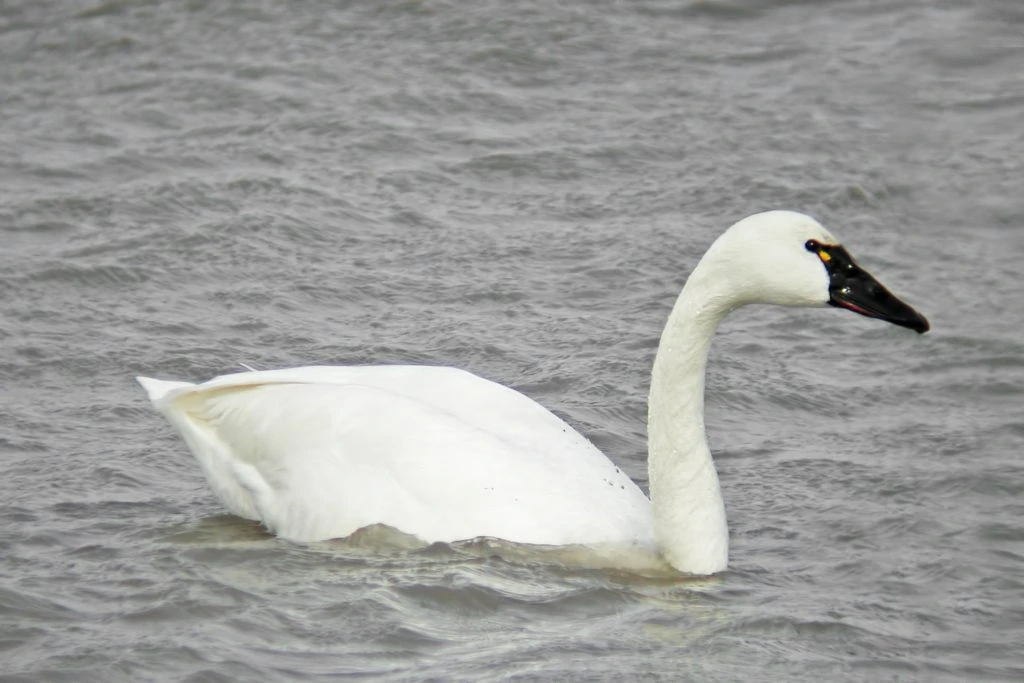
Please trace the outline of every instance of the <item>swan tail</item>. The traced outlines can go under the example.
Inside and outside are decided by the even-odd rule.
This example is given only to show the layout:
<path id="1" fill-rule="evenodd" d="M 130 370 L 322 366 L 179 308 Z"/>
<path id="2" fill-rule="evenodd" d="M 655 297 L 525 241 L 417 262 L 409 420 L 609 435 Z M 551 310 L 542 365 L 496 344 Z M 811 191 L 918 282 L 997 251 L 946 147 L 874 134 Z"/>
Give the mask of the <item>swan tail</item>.
<path id="1" fill-rule="evenodd" d="M 167 405 L 181 394 L 182 390 L 195 387 L 196 385 L 185 382 L 159 380 L 152 378 L 137 375 L 136 379 L 146 392 L 152 404 L 159 410 L 163 410 Z"/>
<path id="2" fill-rule="evenodd" d="M 182 437 L 189 449 L 197 459 L 214 493 L 233 515 L 260 521 L 259 502 L 271 490 L 257 468 L 237 457 L 230 445 L 221 438 L 216 426 L 218 419 L 207 410 L 206 395 L 201 386 L 186 382 L 168 381 L 139 376 L 135 378 L 146 392 L 154 407 L 165 416 Z"/>

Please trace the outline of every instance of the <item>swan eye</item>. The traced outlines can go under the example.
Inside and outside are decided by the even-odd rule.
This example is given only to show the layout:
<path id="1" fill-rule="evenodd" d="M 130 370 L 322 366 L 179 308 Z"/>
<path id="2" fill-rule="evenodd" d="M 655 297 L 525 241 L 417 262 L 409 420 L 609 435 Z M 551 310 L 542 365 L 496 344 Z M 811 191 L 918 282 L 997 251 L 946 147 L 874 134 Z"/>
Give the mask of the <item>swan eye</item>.
<path id="1" fill-rule="evenodd" d="M 810 239 L 805 244 L 805 248 L 809 251 L 817 255 L 822 262 L 827 265 L 832 259 L 832 255 L 828 252 L 827 248 L 816 240 Z"/>

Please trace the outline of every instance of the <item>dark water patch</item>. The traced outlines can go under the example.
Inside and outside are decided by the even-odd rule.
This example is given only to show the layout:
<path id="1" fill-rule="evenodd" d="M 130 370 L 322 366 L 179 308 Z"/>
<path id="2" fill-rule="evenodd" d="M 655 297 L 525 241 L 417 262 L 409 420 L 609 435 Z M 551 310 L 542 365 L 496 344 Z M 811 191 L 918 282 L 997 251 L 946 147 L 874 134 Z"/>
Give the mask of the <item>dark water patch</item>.
<path id="1" fill-rule="evenodd" d="M 983 525 L 979 530 L 981 537 L 988 541 L 999 542 L 1020 542 L 1024 541 L 1024 525 L 1017 525 L 1013 526 L 1005 524 L 995 523 Z"/>
<path id="2" fill-rule="evenodd" d="M 54 282 L 95 287 L 131 285 L 144 282 L 149 278 L 143 269 L 126 267 L 113 264 L 103 265 L 76 266 L 69 263 L 64 264 L 44 268 L 33 273 L 30 280 L 37 282 Z"/>
<path id="3" fill-rule="evenodd" d="M 464 163 L 446 168 L 451 173 L 467 173 L 481 177 L 506 176 L 512 178 L 545 178 L 551 180 L 567 180 L 581 178 L 582 171 L 562 155 L 549 151 L 540 151 L 536 152 L 515 152 L 493 153 L 476 157 Z"/>
<path id="4" fill-rule="evenodd" d="M 26 222 L 12 225 L 13 221 L 5 221 L 4 230 L 12 232 L 44 233 L 64 233 L 75 230 L 78 226 L 73 223 L 64 221 L 50 221 L 45 220 L 37 222 Z"/>

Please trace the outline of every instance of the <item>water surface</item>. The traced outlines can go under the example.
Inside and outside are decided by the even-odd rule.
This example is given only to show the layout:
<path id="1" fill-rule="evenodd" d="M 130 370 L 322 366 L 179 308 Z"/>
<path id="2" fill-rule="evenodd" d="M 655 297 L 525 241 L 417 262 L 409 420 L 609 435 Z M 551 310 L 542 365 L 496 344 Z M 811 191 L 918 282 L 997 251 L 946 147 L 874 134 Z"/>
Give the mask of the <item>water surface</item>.
<path id="1" fill-rule="evenodd" d="M 1024 492 L 1020 278 L 1024 168 L 1024 14 L 1018 2 L 614 2 L 519 3 L 25 2 L 0 7 L 0 331 L 0 669 L 9 681 L 312 680 L 348 675 L 386 680 L 1021 680 L 1024 676 Z M 708 426 L 725 493 L 732 535 L 731 570 L 708 581 L 646 575 L 523 556 L 483 542 L 426 548 L 361 540 L 295 546 L 223 513 L 182 443 L 146 403 L 134 374 L 201 380 L 247 363 L 261 368 L 320 363 L 414 362 L 457 365 L 523 390 L 570 421 L 645 487 L 645 405 L 651 361 L 671 303 L 701 253 L 727 224 L 766 208 L 797 208 L 821 219 L 870 270 L 929 317 L 934 331 L 924 336 L 837 311 L 744 310 L 726 321 L 713 349 L 708 381 Z"/>

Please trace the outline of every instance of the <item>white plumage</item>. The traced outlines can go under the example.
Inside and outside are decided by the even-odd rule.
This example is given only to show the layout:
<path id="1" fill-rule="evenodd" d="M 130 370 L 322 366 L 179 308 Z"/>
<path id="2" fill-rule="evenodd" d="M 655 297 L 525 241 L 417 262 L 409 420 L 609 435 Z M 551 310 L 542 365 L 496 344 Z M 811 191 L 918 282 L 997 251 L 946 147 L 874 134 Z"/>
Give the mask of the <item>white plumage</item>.
<path id="1" fill-rule="evenodd" d="M 227 375 L 199 385 L 139 378 L 154 404 L 180 432 L 202 466 L 216 494 L 233 514 L 263 521 L 272 532 L 291 540 L 308 541 L 344 537 L 369 524 L 384 523 L 429 542 L 490 536 L 531 544 L 637 544 L 653 548 L 651 506 L 641 490 L 586 439 L 555 415 L 519 392 L 455 368 L 423 366 L 355 366 L 351 367 L 311 367 Z M 600 514 L 590 506 L 600 500 Z"/>
<path id="2" fill-rule="evenodd" d="M 723 316 L 749 302 L 809 306 L 837 305 L 925 332 L 928 322 L 861 271 L 816 221 L 800 214 L 780 211 L 757 214 L 734 225 L 713 244 L 689 278 L 665 326 L 652 374 L 648 421 L 650 501 L 634 483 L 586 439 L 547 409 L 512 389 L 453 368 L 417 366 L 314 367 L 226 375 L 198 385 L 139 378 L 155 406 L 175 426 L 197 458 L 215 494 L 233 514 L 260 521 L 275 534 L 301 542 L 344 537 L 368 525 L 385 524 L 429 542 L 490 536 L 518 543 L 636 548 L 658 552 L 677 570 L 703 575 L 723 570 L 728 562 L 728 531 L 718 479 L 703 430 L 704 372 L 712 337 Z"/>

